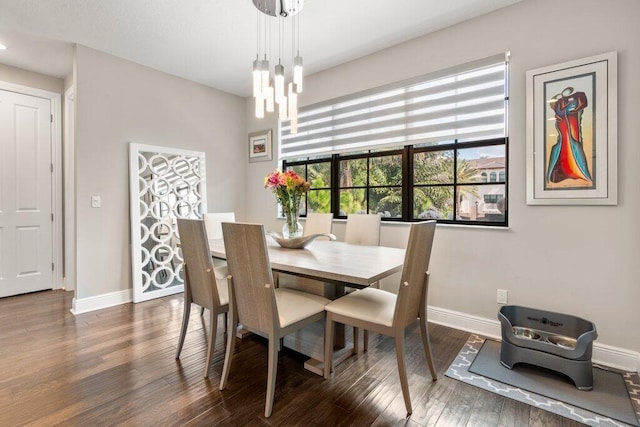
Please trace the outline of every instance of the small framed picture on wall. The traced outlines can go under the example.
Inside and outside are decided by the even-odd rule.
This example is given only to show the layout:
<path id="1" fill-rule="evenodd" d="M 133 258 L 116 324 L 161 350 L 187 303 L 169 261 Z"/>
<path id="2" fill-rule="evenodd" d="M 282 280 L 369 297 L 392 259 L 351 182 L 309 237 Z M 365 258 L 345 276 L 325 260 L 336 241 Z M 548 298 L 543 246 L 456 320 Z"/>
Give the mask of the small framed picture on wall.
<path id="1" fill-rule="evenodd" d="M 268 161 L 272 160 L 272 129 L 256 132 L 249 134 L 249 162 L 253 162 Z"/>

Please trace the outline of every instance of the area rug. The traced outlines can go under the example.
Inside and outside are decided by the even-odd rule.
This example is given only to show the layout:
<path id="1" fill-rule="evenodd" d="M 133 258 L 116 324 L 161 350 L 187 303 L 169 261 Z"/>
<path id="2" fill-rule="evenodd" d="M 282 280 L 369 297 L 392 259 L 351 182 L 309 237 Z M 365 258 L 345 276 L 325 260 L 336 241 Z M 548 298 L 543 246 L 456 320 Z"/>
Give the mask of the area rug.
<path id="1" fill-rule="evenodd" d="M 579 391 L 567 377 L 548 370 L 520 364 L 510 370 L 500 365 L 500 342 L 472 335 L 444 375 L 489 391 L 592 426 L 640 426 L 640 379 L 636 373 L 626 373 L 600 366 L 594 365 L 594 389 L 590 391 Z"/>

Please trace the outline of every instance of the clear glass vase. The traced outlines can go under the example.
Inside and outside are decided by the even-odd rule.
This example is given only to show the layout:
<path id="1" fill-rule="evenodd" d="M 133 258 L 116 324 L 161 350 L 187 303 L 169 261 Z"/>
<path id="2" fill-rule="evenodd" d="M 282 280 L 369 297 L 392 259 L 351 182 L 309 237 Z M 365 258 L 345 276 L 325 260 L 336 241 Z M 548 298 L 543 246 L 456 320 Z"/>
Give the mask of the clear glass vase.
<path id="1" fill-rule="evenodd" d="M 285 223 L 282 229 L 282 234 L 285 239 L 300 237 L 303 235 L 303 228 L 299 220 L 299 215 L 297 211 L 295 212 L 285 213 Z"/>

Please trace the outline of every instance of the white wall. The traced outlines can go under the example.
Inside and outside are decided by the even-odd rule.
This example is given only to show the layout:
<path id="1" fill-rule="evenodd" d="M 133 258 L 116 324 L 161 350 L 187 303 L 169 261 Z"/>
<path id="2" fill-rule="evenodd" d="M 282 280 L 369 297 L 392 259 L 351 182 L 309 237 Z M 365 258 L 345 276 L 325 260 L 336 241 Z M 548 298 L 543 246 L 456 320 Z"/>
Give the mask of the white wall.
<path id="1" fill-rule="evenodd" d="M 637 44 L 640 39 L 640 3 L 636 0 L 526 0 L 515 5 L 307 77 L 300 103 L 307 105 L 511 50 L 510 81 L 509 210 L 510 228 L 506 230 L 444 226 L 438 227 L 431 264 L 430 305 L 495 320 L 499 306 L 496 302 L 496 288 L 508 289 L 510 303 L 570 313 L 595 321 L 599 334 L 598 343 L 640 352 L 640 317 L 635 314 L 640 300 L 640 230 L 638 193 L 640 148 L 640 121 L 635 117 L 638 110 L 640 51 Z M 525 74 L 526 70 L 616 50 L 619 65 L 618 80 L 618 149 L 619 202 L 617 206 L 526 206 L 525 141 Z M 263 207 L 274 203 L 274 196 L 262 188 L 262 177 L 276 165 L 275 155 L 272 163 L 249 164 L 246 185 L 248 217 L 273 229 L 280 227 L 273 212 Z M 406 226 L 385 225 L 382 232 L 382 245 L 403 246 L 407 238 Z M 248 132 L 276 126 L 273 117 L 261 122 L 253 118 L 252 101 L 247 99 Z M 340 235 L 343 226 L 334 227 Z"/>
<path id="2" fill-rule="evenodd" d="M 62 94 L 64 90 L 64 81 L 61 79 L 11 66 L 4 64 L 0 64 L 0 81 L 6 82 L 23 86 L 40 89 L 56 93 Z"/>
<path id="3" fill-rule="evenodd" d="M 75 70 L 76 96 L 75 169 L 76 173 L 77 277 L 76 299 L 83 299 L 131 289 L 128 159 L 128 142 L 169 146 L 206 152 L 208 210 L 235 211 L 242 220 L 244 211 L 244 176 L 246 160 L 245 104 L 242 98 L 172 76 L 81 46 L 77 46 Z M 90 206 L 91 195 L 99 195 L 102 199 L 102 208 L 93 210 Z"/>

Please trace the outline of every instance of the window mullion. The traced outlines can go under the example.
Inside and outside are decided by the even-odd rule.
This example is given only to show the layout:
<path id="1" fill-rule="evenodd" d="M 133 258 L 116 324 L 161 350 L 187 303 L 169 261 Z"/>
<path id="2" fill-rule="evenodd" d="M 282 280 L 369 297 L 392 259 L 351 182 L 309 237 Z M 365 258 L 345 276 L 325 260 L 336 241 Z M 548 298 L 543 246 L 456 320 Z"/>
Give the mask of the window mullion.
<path id="1" fill-rule="evenodd" d="M 305 202 L 305 210 L 304 208 L 305 218 L 308 214 L 309 204 L 309 196 L 308 198 L 309 193 L 307 192 L 304 198 Z M 309 177 L 309 163 L 305 163 L 305 181 L 310 182 Z"/>
<path id="2" fill-rule="evenodd" d="M 331 157 L 331 209 L 334 218 L 339 217 L 340 211 L 340 199 L 339 176 L 339 163 L 340 159 L 338 154 L 333 154 Z"/>
<path id="3" fill-rule="evenodd" d="M 458 158 L 458 149 L 453 150 L 454 155 L 453 174 L 453 201 L 452 214 L 452 218 L 455 222 L 457 220 L 458 204 L 459 203 L 458 198 L 458 164 L 457 166 Z"/>
<path id="4" fill-rule="evenodd" d="M 402 207 L 403 205 L 402 214 L 402 219 L 405 221 L 411 220 L 413 216 L 413 146 L 405 146 L 402 155 Z"/>
<path id="5" fill-rule="evenodd" d="M 367 172 L 366 177 L 365 194 L 366 208 L 366 212 L 369 213 L 370 211 L 370 202 L 369 198 L 370 188 L 370 175 L 371 169 L 370 171 L 371 157 L 371 153 L 369 150 L 367 157 L 366 156 L 367 162 Z"/>

